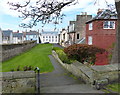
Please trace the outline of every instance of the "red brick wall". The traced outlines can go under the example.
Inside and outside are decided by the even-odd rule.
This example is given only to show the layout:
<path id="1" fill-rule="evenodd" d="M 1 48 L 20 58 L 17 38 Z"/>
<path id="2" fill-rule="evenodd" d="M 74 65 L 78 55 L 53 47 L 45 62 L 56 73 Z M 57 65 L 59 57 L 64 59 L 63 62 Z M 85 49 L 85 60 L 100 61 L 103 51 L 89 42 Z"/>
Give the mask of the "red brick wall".
<path id="1" fill-rule="evenodd" d="M 106 49 L 107 49 L 115 42 L 116 38 L 116 26 L 115 29 L 103 29 L 103 24 L 104 20 L 97 20 L 92 22 L 93 24 L 93 30 L 89 30 L 88 27 L 89 29 L 89 24 L 90 23 L 86 24 L 86 41 L 88 44 L 88 36 L 92 36 L 93 41 L 92 39 L 92 41 L 93 45 Z M 117 22 L 116 23 L 117 25 Z"/>

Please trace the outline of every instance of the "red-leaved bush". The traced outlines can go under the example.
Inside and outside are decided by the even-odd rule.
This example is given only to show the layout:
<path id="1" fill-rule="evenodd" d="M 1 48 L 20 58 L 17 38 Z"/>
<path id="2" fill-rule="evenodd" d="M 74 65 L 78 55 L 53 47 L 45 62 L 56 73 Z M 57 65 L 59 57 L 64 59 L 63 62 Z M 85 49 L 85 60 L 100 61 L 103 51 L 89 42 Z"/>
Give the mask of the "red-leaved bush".
<path id="1" fill-rule="evenodd" d="M 64 48 L 64 51 L 68 57 L 68 58 L 76 60 L 83 63 L 84 62 L 95 63 L 96 58 L 96 54 L 100 53 L 101 54 L 108 51 L 104 50 L 106 49 L 99 48 L 92 45 L 82 44 L 75 44 L 73 45 L 72 45 L 66 48 Z"/>

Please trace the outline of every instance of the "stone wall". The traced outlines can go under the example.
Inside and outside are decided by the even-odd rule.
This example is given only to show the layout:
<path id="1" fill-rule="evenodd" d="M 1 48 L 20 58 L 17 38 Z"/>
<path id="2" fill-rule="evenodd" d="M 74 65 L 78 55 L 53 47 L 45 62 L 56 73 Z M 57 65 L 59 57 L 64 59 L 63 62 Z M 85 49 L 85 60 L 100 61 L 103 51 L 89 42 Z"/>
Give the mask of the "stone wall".
<path id="1" fill-rule="evenodd" d="M 120 74 L 118 71 L 118 64 L 107 65 L 99 66 L 89 66 L 76 61 L 75 63 L 71 64 L 66 64 L 61 61 L 55 51 L 52 51 L 52 55 L 56 58 L 54 59 L 57 59 L 60 64 L 67 70 L 77 77 L 79 77 L 84 81 L 87 83 L 92 84 L 95 82 L 93 81 L 101 81 L 106 79 L 110 80 L 108 81 L 110 82 L 118 80 L 118 74 Z"/>
<path id="2" fill-rule="evenodd" d="M 3 72 L 1 77 L 0 75 L 0 81 L 2 81 L 2 93 L 35 93 L 36 79 L 35 72 L 33 71 L 18 71 L 14 72 Z"/>
<path id="3" fill-rule="evenodd" d="M 1 59 L 2 62 L 7 60 L 17 55 L 19 55 L 19 54 L 24 52 L 30 49 L 36 45 L 37 44 L 36 41 L 31 41 L 29 42 L 28 42 L 20 44 L 14 44 L 2 45 L 2 51 L 0 51 L 0 54 L 2 54 L 2 61 Z"/>

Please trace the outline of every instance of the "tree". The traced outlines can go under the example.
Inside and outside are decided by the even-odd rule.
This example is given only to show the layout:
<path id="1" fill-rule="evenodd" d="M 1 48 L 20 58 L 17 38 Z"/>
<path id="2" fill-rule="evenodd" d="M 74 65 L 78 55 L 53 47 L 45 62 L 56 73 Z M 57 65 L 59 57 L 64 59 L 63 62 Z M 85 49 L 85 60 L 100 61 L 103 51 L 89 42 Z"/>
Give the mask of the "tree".
<path id="1" fill-rule="evenodd" d="M 24 19 L 31 18 L 30 23 L 28 24 L 23 23 L 19 26 L 26 28 L 27 27 L 32 28 L 32 27 L 37 25 L 37 22 L 41 22 L 43 25 L 47 23 L 51 23 L 51 22 L 55 24 L 55 25 L 60 23 L 61 22 L 62 24 L 62 20 L 65 15 L 61 13 L 61 10 L 66 6 L 70 6 L 72 4 L 76 4 L 77 2 L 77 0 L 40 0 L 36 1 L 34 7 L 32 3 L 34 2 L 30 2 L 33 0 L 28 0 L 28 1 L 24 3 L 26 4 L 15 3 L 17 4 L 8 2 L 8 4 L 12 6 L 13 8 L 10 9 L 16 10 L 21 13 L 22 13 L 22 16 L 19 16 Z"/>
<path id="2" fill-rule="evenodd" d="M 119 44 L 120 38 L 120 0 L 115 0 L 115 3 L 118 16 L 118 27 L 116 35 L 117 41 L 116 46 L 116 50 L 115 50 L 117 54 L 116 53 L 116 57 L 115 55 L 113 56 L 117 58 L 116 63 L 120 63 L 120 42 Z"/>

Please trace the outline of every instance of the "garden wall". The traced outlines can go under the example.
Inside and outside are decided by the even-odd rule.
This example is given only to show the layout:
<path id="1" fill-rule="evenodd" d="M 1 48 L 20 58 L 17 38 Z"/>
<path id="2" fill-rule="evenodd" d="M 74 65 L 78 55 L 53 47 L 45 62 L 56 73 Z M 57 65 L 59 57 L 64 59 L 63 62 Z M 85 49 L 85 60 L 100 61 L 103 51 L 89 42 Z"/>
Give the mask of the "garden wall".
<path id="1" fill-rule="evenodd" d="M 2 81 L 2 93 L 35 93 L 35 87 L 36 83 L 35 72 L 33 71 L 17 71 L 15 72 L 3 72 L 1 77 L 0 75 L 0 81 Z"/>
<path id="2" fill-rule="evenodd" d="M 19 55 L 19 54 L 24 52 L 30 49 L 36 45 L 37 44 L 36 41 L 31 41 L 29 42 L 28 42 L 20 44 L 12 44 L 2 45 L 2 51 L 0 51 L 1 56 L 2 54 L 2 59 L 1 60 L 2 62 L 7 60 L 17 55 Z"/>
<path id="3" fill-rule="evenodd" d="M 119 75 L 118 70 L 118 64 L 109 65 L 97 66 L 89 66 L 76 61 L 75 63 L 71 64 L 66 64 L 61 61 L 58 56 L 56 52 L 54 51 L 52 51 L 52 55 L 56 58 L 54 59 L 57 59 L 60 64 L 66 69 L 74 75 L 83 79 L 83 81 L 85 81 L 87 83 L 93 84 L 95 80 L 96 81 L 101 81 L 107 79 L 110 81 L 108 82 L 112 81 L 110 82 L 118 80 L 118 73 Z"/>

